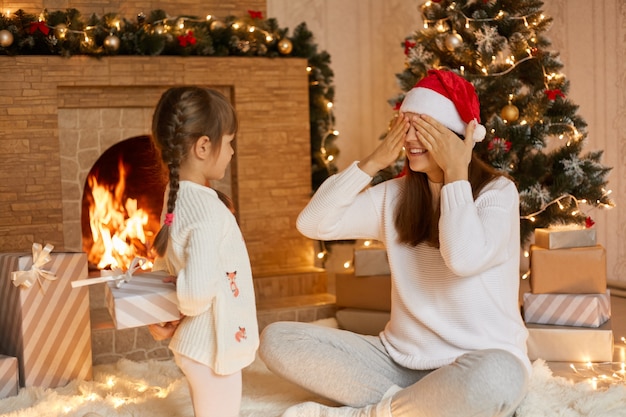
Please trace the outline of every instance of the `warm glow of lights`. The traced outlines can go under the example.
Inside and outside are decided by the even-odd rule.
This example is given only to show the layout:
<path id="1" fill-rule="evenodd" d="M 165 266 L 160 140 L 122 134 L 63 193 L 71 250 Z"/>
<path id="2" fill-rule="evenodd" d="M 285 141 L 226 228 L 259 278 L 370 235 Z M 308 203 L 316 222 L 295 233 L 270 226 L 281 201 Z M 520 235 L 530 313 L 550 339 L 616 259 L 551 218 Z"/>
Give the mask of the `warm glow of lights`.
<path id="1" fill-rule="evenodd" d="M 109 388 L 113 388 L 111 387 L 115 386 L 115 378 L 111 376 L 107 378 L 106 384 Z"/>
<path id="2" fill-rule="evenodd" d="M 114 408 L 118 408 L 126 404 L 126 400 L 123 398 L 116 397 L 112 397 L 111 400 L 113 404 Z"/>
<path id="3" fill-rule="evenodd" d="M 317 257 L 319 259 L 323 259 L 325 255 L 325 253 L 323 252 L 318 252 Z"/>
<path id="4" fill-rule="evenodd" d="M 363 245 L 366 247 L 369 247 L 370 246 L 372 242 L 369 240 L 365 240 L 367 241 L 364 241 Z"/>
<path id="5" fill-rule="evenodd" d="M 350 261 L 346 261 L 343 265 L 343 266 L 345 269 L 349 269 L 351 265 L 351 262 Z"/>
<path id="6" fill-rule="evenodd" d="M 327 160 L 329 162 L 333 161 L 334 160 L 334 156 L 332 155 L 328 155 Z"/>
<path id="7" fill-rule="evenodd" d="M 149 216 L 147 212 L 137 207 L 137 200 L 128 198 L 123 201 L 126 183 L 126 169 L 120 160 L 118 167 L 120 179 L 113 190 L 106 186 L 99 184 L 96 177 L 92 174 L 87 180 L 90 187 L 93 200 L 89 206 L 90 227 L 93 243 L 87 258 L 100 269 L 111 267 L 123 268 L 127 267 L 135 256 L 148 256 L 145 252 L 147 240 L 145 229 L 149 221 Z M 143 269 L 150 269 L 153 265 L 148 261 Z"/>
<path id="8" fill-rule="evenodd" d="M 333 107 L 333 103 L 332 102 L 328 102 L 327 104 L 327 108 L 330 109 Z"/>
<path id="9" fill-rule="evenodd" d="M 209 21 L 212 19 L 212 15 L 208 14 L 206 17 L 206 20 Z"/>
<path id="10" fill-rule="evenodd" d="M 523 255 L 525 258 L 529 258 L 530 254 L 529 255 L 529 251 L 525 250 L 523 254 Z"/>
<path id="11" fill-rule="evenodd" d="M 339 135 L 339 131 L 338 130 L 334 130 L 332 133 L 334 134 L 332 135 L 338 136 Z"/>

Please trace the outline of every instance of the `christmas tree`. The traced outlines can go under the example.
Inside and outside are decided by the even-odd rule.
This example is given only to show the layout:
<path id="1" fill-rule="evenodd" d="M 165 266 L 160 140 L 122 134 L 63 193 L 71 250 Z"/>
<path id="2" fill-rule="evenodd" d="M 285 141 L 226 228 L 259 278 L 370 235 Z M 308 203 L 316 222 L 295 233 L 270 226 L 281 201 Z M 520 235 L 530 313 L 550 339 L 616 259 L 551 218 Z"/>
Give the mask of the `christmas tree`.
<path id="1" fill-rule="evenodd" d="M 474 148 L 481 158 L 507 174 L 516 182 L 520 193 L 521 243 L 527 242 L 534 229 L 557 224 L 588 224 L 593 222 L 582 207 L 605 208 L 614 206 L 605 187 L 610 169 L 601 164 L 602 151 L 582 153 L 587 133 L 585 120 L 577 114 L 578 106 L 568 99 L 569 82 L 561 72 L 562 65 L 556 52 L 548 50 L 550 42 L 544 34 L 553 21 L 542 12 L 543 1 L 535 0 L 430 0 L 420 6 L 424 27 L 407 38 L 403 45 L 406 56 L 406 68 L 397 77 L 401 90 L 406 93 L 432 68 L 449 69 L 463 76 L 475 86 L 481 105 L 481 120 L 487 129 L 487 137 Z M 405 94 L 401 93 L 389 101 L 395 108 L 399 107 Z M 400 168 L 402 161 L 387 174 L 392 175 Z"/>

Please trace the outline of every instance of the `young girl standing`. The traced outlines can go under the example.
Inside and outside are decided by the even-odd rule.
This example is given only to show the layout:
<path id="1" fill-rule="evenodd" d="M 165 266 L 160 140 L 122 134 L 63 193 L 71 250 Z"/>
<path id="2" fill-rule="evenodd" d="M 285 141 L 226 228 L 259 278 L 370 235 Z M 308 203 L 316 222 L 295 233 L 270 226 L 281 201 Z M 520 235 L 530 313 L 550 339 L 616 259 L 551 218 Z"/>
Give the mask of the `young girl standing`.
<path id="1" fill-rule="evenodd" d="M 175 276 L 179 309 L 183 316 L 169 344 L 176 361 L 188 380 L 195 417 L 234 417 L 239 415 L 242 392 L 241 370 L 254 361 L 259 342 L 255 302 L 250 262 L 243 237 L 234 216 L 215 190 L 205 185 L 223 177 L 234 152 L 232 145 L 237 131 L 238 123 L 235 111 L 223 95 L 211 89 L 195 87 L 176 87 L 168 90 L 162 95 L 154 113 L 152 131 L 153 140 L 169 172 L 169 187 L 163 226 L 155 238 L 154 247 L 158 255 L 164 259 L 170 273 Z"/>

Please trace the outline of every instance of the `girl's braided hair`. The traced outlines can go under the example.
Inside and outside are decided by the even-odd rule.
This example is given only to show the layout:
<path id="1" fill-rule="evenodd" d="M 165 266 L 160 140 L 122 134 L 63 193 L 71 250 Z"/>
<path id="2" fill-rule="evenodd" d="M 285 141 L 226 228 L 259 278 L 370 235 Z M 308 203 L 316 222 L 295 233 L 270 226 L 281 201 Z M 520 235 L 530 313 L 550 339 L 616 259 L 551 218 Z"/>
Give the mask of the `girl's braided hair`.
<path id="1" fill-rule="evenodd" d="M 211 143 L 212 152 L 219 152 L 223 135 L 237 134 L 238 122 L 234 109 L 224 95 L 213 89 L 191 86 L 171 88 L 164 92 L 157 105 L 152 119 L 152 141 L 160 152 L 162 160 L 169 174 L 169 193 L 167 199 L 167 214 L 173 213 L 179 188 L 179 169 L 182 163 L 188 156 L 193 146 L 200 137 L 207 136 Z M 164 256 L 168 243 L 170 225 L 166 223 L 161 228 L 155 238 L 153 245 L 154 249 L 159 256 Z"/>

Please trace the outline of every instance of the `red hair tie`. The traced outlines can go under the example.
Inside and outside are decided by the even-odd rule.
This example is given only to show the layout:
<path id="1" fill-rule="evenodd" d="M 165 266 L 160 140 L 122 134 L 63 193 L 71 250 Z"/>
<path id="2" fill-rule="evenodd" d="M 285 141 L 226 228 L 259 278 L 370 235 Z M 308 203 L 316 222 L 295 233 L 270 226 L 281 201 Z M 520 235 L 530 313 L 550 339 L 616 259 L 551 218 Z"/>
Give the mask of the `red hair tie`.
<path id="1" fill-rule="evenodd" d="M 171 226 L 172 223 L 174 218 L 174 213 L 167 213 L 165 216 L 164 223 L 165 225 L 170 226 Z"/>

